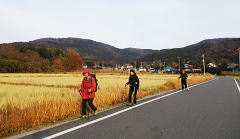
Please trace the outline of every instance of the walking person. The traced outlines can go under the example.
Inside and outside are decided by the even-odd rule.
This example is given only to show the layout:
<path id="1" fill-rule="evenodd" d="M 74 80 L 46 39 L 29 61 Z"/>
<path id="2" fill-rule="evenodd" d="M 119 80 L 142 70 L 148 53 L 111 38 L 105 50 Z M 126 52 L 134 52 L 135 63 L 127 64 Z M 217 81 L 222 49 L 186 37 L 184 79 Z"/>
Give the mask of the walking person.
<path id="1" fill-rule="evenodd" d="M 130 73 L 129 80 L 126 84 L 125 86 L 128 85 L 130 85 L 128 100 L 128 104 L 126 105 L 131 106 L 138 104 L 137 103 L 136 98 L 140 83 L 139 80 L 138 76 L 137 76 L 135 71 L 134 70 L 130 70 Z M 134 91 L 134 95 L 133 104 L 132 101 L 132 95 Z"/>
<path id="2" fill-rule="evenodd" d="M 179 78 L 180 80 L 181 78 L 182 91 L 186 89 L 188 89 L 187 81 L 188 77 L 188 76 L 185 70 L 182 70 L 181 74 Z"/>
<path id="3" fill-rule="evenodd" d="M 83 74 L 84 78 L 83 78 L 81 86 L 79 90 L 80 94 L 82 97 L 82 118 L 86 118 L 87 112 L 86 114 L 87 108 L 87 103 L 89 106 L 92 110 L 94 115 L 98 114 L 97 113 L 97 109 L 93 103 L 93 99 L 95 98 L 96 82 L 90 74 L 90 70 L 89 69 L 85 69 L 83 72 Z"/>

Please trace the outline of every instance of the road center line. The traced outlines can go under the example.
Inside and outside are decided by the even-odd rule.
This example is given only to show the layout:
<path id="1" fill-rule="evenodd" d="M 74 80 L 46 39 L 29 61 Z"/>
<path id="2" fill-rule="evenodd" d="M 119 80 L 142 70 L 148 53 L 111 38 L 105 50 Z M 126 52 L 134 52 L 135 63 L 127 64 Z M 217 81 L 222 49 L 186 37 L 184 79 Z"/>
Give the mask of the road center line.
<path id="1" fill-rule="evenodd" d="M 47 137 L 43 138 L 44 139 L 50 139 L 55 138 L 57 137 L 73 131 L 87 126 L 98 122 L 120 114 L 133 109 L 141 106 L 152 102 L 169 96 L 176 94 L 182 91 L 180 90 L 178 91 L 177 91 L 161 96 L 145 102 L 139 104 L 125 109 L 119 111 L 103 117 L 94 120 L 80 125 L 63 131 L 57 133 Z M 196 84 L 188 88 L 192 88 L 209 82 L 215 80 L 214 78 L 213 80 L 209 80 L 198 84 Z M 239 87 L 237 84 L 238 88 L 239 90 Z"/>
<path id="2" fill-rule="evenodd" d="M 234 77 L 234 79 L 238 89 L 238 93 L 240 93 L 240 89 L 239 85 L 236 80 Z"/>

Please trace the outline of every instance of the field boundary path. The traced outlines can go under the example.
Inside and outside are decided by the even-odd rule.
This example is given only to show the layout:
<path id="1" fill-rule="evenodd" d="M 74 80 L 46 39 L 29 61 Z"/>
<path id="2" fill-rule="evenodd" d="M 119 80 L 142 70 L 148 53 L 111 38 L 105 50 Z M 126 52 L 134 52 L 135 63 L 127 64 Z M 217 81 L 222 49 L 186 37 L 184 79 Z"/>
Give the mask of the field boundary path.
<path id="1" fill-rule="evenodd" d="M 53 85 L 41 84 L 27 83 L 23 83 L 9 82 L 4 82 L 0 81 L 0 84 L 12 85 L 16 85 L 31 86 L 36 86 L 43 87 L 58 88 L 67 88 L 78 89 L 79 87 L 80 86 L 68 85 Z"/>

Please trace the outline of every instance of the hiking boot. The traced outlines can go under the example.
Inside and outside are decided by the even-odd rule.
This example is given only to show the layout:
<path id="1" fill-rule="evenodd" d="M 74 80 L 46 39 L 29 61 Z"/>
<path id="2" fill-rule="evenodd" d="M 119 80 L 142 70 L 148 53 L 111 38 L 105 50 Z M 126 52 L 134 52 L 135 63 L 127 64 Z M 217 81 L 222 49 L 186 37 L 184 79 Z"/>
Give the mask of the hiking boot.
<path id="1" fill-rule="evenodd" d="M 131 103 L 128 103 L 125 105 L 130 106 L 131 106 Z"/>
<path id="2" fill-rule="evenodd" d="M 96 109 L 93 114 L 95 116 L 96 116 L 98 112 L 97 111 Z"/>

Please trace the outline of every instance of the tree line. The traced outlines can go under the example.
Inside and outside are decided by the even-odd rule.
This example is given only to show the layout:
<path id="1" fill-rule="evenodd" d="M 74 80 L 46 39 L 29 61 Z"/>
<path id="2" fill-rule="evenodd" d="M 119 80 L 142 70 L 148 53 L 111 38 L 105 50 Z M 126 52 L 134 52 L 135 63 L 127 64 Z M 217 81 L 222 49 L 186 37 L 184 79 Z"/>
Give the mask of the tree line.
<path id="1" fill-rule="evenodd" d="M 23 47 L 19 48 L 9 45 L 5 45 L 0 47 L 0 72 L 3 73 L 20 73 L 28 72 L 32 73 L 45 72 L 52 72 L 73 71 L 78 70 L 82 68 L 83 62 L 83 61 L 80 55 L 77 51 L 76 49 L 72 48 L 65 49 L 47 48 L 27 47 Z"/>

